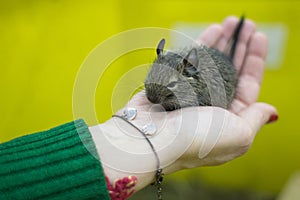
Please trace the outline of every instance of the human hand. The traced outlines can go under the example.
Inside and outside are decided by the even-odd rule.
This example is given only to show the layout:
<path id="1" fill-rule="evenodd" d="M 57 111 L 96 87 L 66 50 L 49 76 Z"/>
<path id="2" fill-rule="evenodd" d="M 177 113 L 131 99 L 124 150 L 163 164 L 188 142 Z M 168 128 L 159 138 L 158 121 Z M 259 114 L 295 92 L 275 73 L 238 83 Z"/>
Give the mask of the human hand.
<path id="1" fill-rule="evenodd" d="M 239 76 L 239 81 L 237 89 L 237 94 L 228 112 L 226 110 L 226 121 L 222 130 L 222 134 L 219 135 L 218 141 L 207 155 L 201 159 L 196 157 L 197 145 L 191 148 L 178 160 L 182 166 L 178 168 L 187 168 L 205 165 L 218 165 L 229 161 L 246 153 L 250 147 L 257 133 L 263 125 L 269 122 L 276 121 L 278 117 L 277 110 L 269 104 L 256 102 L 259 94 L 262 81 L 267 53 L 267 39 L 265 35 L 256 31 L 254 22 L 246 20 L 239 39 L 234 60 L 235 65 Z M 235 17 L 229 17 L 224 20 L 223 25 L 212 25 L 201 35 L 198 42 L 219 50 L 224 51 L 225 47 L 237 24 L 239 19 Z M 212 107 L 208 108 L 198 108 L 200 112 L 213 112 L 216 108 Z M 217 126 L 218 121 L 212 121 L 211 127 Z"/>
<path id="2" fill-rule="evenodd" d="M 256 134 L 264 124 L 271 120 L 276 119 L 277 113 L 276 109 L 272 106 L 268 104 L 256 102 L 259 94 L 267 51 L 267 40 L 266 36 L 260 33 L 256 32 L 254 23 L 246 19 L 238 43 L 234 63 L 237 68 L 239 76 L 239 82 L 237 90 L 237 95 L 232 104 L 229 110 L 216 107 L 191 107 L 164 113 L 160 105 L 155 105 L 148 101 L 144 92 L 137 93 L 125 107 L 132 107 L 137 109 L 137 117 L 131 122 L 140 128 L 149 123 L 155 124 L 158 130 L 150 139 L 158 154 L 163 168 L 166 174 L 171 173 L 186 168 L 191 168 L 210 165 L 218 165 L 229 161 L 246 153 L 250 147 L 254 139 Z M 132 166 L 128 166 L 125 170 L 124 163 L 119 165 L 119 172 L 133 174 L 142 174 L 143 183 L 141 187 L 147 185 L 152 181 L 156 163 L 154 156 L 146 142 L 124 133 L 125 132 L 130 132 L 136 135 L 140 135 L 136 131 L 132 129 L 128 131 L 129 127 L 118 119 L 112 119 L 102 125 L 102 131 L 105 132 L 107 137 L 114 138 L 110 141 L 117 146 L 130 147 L 127 154 L 134 154 L 134 149 L 136 149 L 136 155 L 140 154 L 151 155 L 146 161 L 141 157 L 132 157 Z M 223 25 L 213 25 L 207 28 L 201 36 L 198 42 L 223 51 L 238 21 L 236 17 L 229 17 L 224 20 Z M 136 167 L 145 164 L 144 171 Z M 107 165 L 103 167 L 108 171 L 112 168 Z M 123 129 L 121 134 L 116 135 L 119 129 Z M 122 115 L 123 109 L 115 114 Z M 110 177 L 114 177 L 114 172 L 111 172 Z M 101 158 L 104 152 L 99 152 Z M 92 137 L 97 137 L 95 133 Z M 131 167 L 132 171 L 127 171 Z"/>

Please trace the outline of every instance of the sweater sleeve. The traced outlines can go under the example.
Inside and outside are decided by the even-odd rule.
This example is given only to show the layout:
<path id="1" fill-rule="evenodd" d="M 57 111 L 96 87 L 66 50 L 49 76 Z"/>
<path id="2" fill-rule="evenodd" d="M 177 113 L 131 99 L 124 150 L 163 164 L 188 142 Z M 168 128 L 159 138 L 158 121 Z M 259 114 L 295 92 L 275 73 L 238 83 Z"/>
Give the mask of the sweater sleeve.
<path id="1" fill-rule="evenodd" d="M 109 200 L 106 183 L 101 164 L 98 158 L 97 152 L 88 128 L 83 120 L 78 120 L 73 122 L 65 124 L 49 130 L 21 137 L 2 144 L 0 144 L 0 199 L 96 199 Z"/>

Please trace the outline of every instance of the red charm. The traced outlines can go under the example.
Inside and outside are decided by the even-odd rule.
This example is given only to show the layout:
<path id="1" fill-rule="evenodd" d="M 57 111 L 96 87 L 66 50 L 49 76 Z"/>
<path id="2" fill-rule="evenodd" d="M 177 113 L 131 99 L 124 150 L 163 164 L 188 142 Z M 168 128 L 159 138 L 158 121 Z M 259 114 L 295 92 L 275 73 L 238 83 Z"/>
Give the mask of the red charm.
<path id="1" fill-rule="evenodd" d="M 131 176 L 125 177 L 121 179 L 117 179 L 113 184 L 110 183 L 108 178 L 106 175 L 106 182 L 111 200 L 125 200 L 131 196 L 134 192 L 135 191 L 130 189 L 132 189 L 135 186 L 137 182 L 137 178 L 135 176 Z M 130 191 L 128 190 L 132 190 Z"/>

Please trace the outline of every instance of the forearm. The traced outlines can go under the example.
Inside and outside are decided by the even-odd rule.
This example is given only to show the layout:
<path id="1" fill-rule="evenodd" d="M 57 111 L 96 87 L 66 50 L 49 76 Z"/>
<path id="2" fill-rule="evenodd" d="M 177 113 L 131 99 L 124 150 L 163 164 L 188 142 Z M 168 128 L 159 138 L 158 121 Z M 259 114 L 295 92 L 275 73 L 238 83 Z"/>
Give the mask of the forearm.
<path id="1" fill-rule="evenodd" d="M 134 188 L 135 191 L 139 190 L 156 181 L 156 177 L 158 168 L 163 169 L 162 173 L 166 175 L 182 169 L 182 163 L 180 158 L 191 143 L 193 138 L 187 139 L 189 134 L 179 134 L 177 133 L 180 128 L 180 120 L 172 115 L 167 118 L 163 127 L 159 127 L 156 133 L 151 136 L 147 136 L 150 142 L 147 141 L 141 132 L 136 129 L 137 128 L 141 130 L 142 125 L 147 123 L 141 113 L 132 123 L 137 127 L 135 128 L 127 122 L 119 118 L 112 118 L 104 123 L 89 128 L 98 151 L 104 171 L 106 175 L 112 183 L 125 177 L 134 176 L 137 178 L 137 182 Z M 189 129 L 182 128 L 183 132 L 186 133 Z"/>
<path id="2" fill-rule="evenodd" d="M 92 136 L 97 148 L 105 174 L 109 179 L 111 183 L 115 182 L 116 180 L 121 179 L 125 177 L 134 176 L 137 178 L 137 183 L 133 189 L 136 191 L 140 190 L 154 181 L 156 170 L 156 165 L 157 165 L 155 157 L 152 152 L 149 152 L 151 149 L 149 145 L 146 141 L 142 139 L 137 131 L 121 120 L 117 119 L 118 123 L 113 119 L 111 119 L 104 123 L 99 125 L 95 126 L 89 128 Z M 136 147 L 138 147 L 140 143 L 144 143 L 143 144 L 140 150 L 140 155 L 136 154 Z M 147 151 L 151 154 L 149 159 L 146 160 L 147 156 L 141 152 L 147 152 Z M 143 157 L 143 163 L 138 159 Z M 132 138 L 133 135 L 137 136 L 134 138 Z"/>
<path id="3" fill-rule="evenodd" d="M 0 199 L 51 199 L 55 198 L 66 199 L 72 199 L 77 198 L 84 199 L 88 198 L 101 199 L 109 199 L 104 177 L 94 144 L 87 127 L 81 119 L 75 122 L 69 123 L 52 129 L 48 131 L 41 132 L 25 136 L 0 145 Z"/>

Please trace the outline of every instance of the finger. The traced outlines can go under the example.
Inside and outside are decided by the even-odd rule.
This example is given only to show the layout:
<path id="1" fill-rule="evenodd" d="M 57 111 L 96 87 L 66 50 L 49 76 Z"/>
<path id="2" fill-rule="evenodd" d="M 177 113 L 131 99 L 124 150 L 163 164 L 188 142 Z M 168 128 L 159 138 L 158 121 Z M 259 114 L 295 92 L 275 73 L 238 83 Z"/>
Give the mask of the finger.
<path id="1" fill-rule="evenodd" d="M 241 102 L 245 105 L 249 105 L 257 101 L 261 85 L 264 70 L 265 60 L 267 52 L 267 39 L 265 35 L 260 33 L 255 33 L 252 37 L 249 46 L 248 50 L 242 70 L 239 76 L 239 83 L 238 83 L 236 99 Z"/>
<path id="2" fill-rule="evenodd" d="M 205 30 L 201 35 L 197 41 L 198 44 L 203 44 L 209 47 L 215 45 L 220 38 L 222 34 L 222 29 L 221 25 L 217 24 L 213 24 L 206 29 Z"/>
<path id="3" fill-rule="evenodd" d="M 237 71 L 239 72 L 241 68 L 244 61 L 245 56 L 247 48 L 247 44 L 248 44 L 252 34 L 255 32 L 256 28 L 254 22 L 250 20 L 245 20 L 242 29 L 240 33 L 238 42 L 236 48 L 235 54 L 233 62 L 236 67 Z M 223 35 L 215 46 L 215 48 L 219 49 L 219 50 L 224 52 L 234 32 L 239 21 L 240 20 L 236 17 L 231 16 L 225 19 L 222 26 L 223 28 Z"/>
<path id="4" fill-rule="evenodd" d="M 261 84 L 262 78 L 263 76 L 264 66 L 267 54 L 268 42 L 266 35 L 262 33 L 256 32 L 258 33 L 253 34 L 250 41 L 248 51 L 245 60 L 243 69 L 241 72 L 240 76 L 248 76 L 252 77 L 255 81 Z"/>
<path id="5" fill-rule="evenodd" d="M 229 16 L 231 17 L 228 17 L 223 21 L 222 26 L 223 30 L 221 38 L 218 41 L 213 47 L 223 52 L 225 50 L 226 46 L 228 43 L 238 22 L 238 18 L 233 16 Z"/>
<path id="6" fill-rule="evenodd" d="M 271 105 L 264 103 L 256 103 L 252 104 L 248 107 L 239 113 L 238 115 L 246 121 L 248 122 L 251 127 L 253 131 L 253 134 L 256 134 L 261 128 L 264 125 L 272 120 L 274 121 L 274 119 L 278 118 L 278 113 L 276 109 L 276 108 Z M 253 135 L 253 139 L 255 136 L 256 135 Z"/>
<path id="7" fill-rule="evenodd" d="M 239 73 L 242 67 L 242 65 L 244 62 L 245 57 L 247 50 L 247 48 L 252 36 L 256 29 L 255 23 L 254 22 L 250 20 L 246 20 L 244 23 L 244 24 L 240 33 L 235 53 L 233 62 L 238 72 Z"/>

